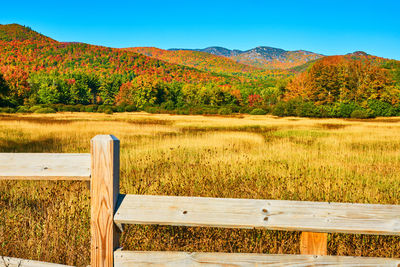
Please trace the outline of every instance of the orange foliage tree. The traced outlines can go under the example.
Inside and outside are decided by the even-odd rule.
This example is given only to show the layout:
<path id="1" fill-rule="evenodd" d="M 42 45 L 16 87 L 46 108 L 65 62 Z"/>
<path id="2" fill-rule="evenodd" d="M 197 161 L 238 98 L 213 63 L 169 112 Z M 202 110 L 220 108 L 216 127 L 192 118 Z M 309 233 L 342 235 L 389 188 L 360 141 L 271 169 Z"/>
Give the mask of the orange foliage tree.
<path id="1" fill-rule="evenodd" d="M 285 99 L 301 98 L 306 101 L 314 102 L 318 105 L 323 104 L 330 104 L 336 102 L 355 102 L 364 106 L 366 105 L 368 100 L 379 100 L 394 104 L 399 103 L 399 92 L 396 88 L 388 72 L 384 69 L 372 64 L 368 61 L 357 60 L 342 56 L 331 56 L 317 62 L 308 71 L 298 75 L 288 84 Z"/>

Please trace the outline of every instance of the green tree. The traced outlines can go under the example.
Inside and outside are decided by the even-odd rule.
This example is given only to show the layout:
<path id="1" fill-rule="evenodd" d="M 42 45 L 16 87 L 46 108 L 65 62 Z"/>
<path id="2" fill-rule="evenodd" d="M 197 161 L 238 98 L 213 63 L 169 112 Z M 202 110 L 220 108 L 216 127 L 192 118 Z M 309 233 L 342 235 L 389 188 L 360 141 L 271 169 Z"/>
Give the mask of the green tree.
<path id="1" fill-rule="evenodd" d="M 0 95 L 3 99 L 4 98 L 8 95 L 9 91 L 9 88 L 7 83 L 2 74 L 0 72 Z"/>

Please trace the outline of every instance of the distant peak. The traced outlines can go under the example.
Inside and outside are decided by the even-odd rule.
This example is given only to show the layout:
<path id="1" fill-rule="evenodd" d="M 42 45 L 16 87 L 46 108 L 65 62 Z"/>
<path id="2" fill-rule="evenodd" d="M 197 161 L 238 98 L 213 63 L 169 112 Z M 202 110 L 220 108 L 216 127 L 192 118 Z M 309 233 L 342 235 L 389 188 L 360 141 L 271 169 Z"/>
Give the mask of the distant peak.
<path id="1" fill-rule="evenodd" d="M 363 51 L 356 51 L 352 53 L 348 53 L 347 55 L 356 56 L 366 56 L 370 55 Z"/>

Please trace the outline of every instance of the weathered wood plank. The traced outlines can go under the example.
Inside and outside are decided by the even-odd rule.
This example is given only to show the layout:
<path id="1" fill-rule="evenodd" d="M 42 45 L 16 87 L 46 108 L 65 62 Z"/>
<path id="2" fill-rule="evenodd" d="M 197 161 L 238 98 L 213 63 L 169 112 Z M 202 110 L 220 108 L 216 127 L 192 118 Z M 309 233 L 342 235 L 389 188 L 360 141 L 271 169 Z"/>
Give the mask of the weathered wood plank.
<path id="1" fill-rule="evenodd" d="M 91 140 L 92 173 L 91 180 L 91 267 L 113 267 L 113 250 L 118 247 L 118 230 L 114 224 L 113 220 L 113 216 L 119 193 L 119 140 L 111 135 L 98 135 Z"/>
<path id="2" fill-rule="evenodd" d="M 284 266 L 300 267 L 311 266 L 357 266 L 396 267 L 400 264 L 400 260 L 383 258 L 354 257 L 336 256 L 323 256 L 301 255 L 282 255 L 260 254 L 224 253 L 202 253 L 172 252 L 157 252 L 141 251 L 137 252 L 131 251 L 117 251 L 114 253 L 115 261 L 115 267 L 146 266 L 171 267 L 176 267 L 183 266 L 187 267 L 210 266 L 214 267 L 221 266 L 221 267 L 232 266 L 238 267 L 263 266 L 273 267 Z"/>
<path id="3" fill-rule="evenodd" d="M 300 253 L 306 255 L 327 255 L 327 233 L 302 232 L 301 234 L 300 245 Z"/>
<path id="4" fill-rule="evenodd" d="M 23 180 L 21 179 L 36 180 L 87 180 L 90 176 L 90 154 L 66 153 L 0 153 L 0 179 Z"/>
<path id="5" fill-rule="evenodd" d="M 195 226 L 225 227 L 232 228 L 262 228 L 276 230 L 290 230 L 316 232 L 330 232 L 393 235 L 400 235 L 400 205 L 392 205 L 358 204 L 294 201 L 216 198 L 186 197 L 140 195 L 120 195 L 120 204 L 114 216 L 115 224 L 149 224 Z"/>
<path id="6" fill-rule="evenodd" d="M 68 265 L 63 265 L 59 264 L 44 262 L 29 260 L 16 258 L 0 256 L 0 267 L 65 267 Z"/>

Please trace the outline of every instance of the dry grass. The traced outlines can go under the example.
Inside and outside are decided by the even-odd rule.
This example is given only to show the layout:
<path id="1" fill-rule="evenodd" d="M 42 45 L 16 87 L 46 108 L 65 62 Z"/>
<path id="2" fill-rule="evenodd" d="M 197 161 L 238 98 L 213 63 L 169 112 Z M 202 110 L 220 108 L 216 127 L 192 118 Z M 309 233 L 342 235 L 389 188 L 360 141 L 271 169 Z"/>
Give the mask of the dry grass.
<path id="1" fill-rule="evenodd" d="M 130 113 L 110 115 L 74 113 L 44 115 L 4 115 L 0 117 L 0 152 L 89 152 L 89 140 L 97 134 L 113 134 L 121 140 L 121 193 L 276 199 L 392 204 L 400 204 L 400 121 L 394 118 L 364 121 L 353 121 L 337 119 L 309 119 L 287 118 L 281 119 L 265 116 L 249 116 L 237 117 L 152 115 L 141 113 Z M 0 255 L 41 260 L 83 266 L 89 264 L 89 192 L 84 182 L 0 181 Z M 152 226 L 129 226 L 121 239 L 122 247 L 131 250 L 169 250 L 280 253 L 299 253 L 299 233 L 278 231 Z M 365 256 L 400 257 L 400 237 L 380 236 L 329 234 L 328 250 L 329 254 Z"/>

